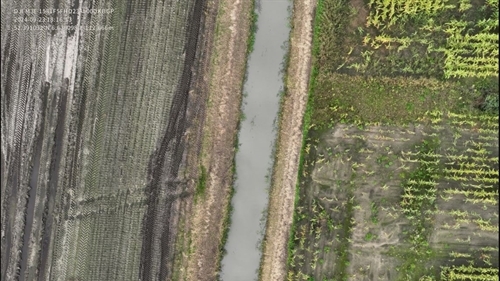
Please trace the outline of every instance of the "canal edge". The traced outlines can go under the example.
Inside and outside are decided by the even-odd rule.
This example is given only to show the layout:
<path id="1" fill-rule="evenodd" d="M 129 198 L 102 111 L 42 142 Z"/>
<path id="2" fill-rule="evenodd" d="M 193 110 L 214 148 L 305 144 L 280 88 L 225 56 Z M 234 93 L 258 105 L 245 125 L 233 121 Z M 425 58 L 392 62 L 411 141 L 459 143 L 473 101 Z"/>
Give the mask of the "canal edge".
<path id="1" fill-rule="evenodd" d="M 309 82 L 312 58 L 311 49 L 313 36 L 313 29 L 312 24 L 314 19 L 316 4 L 316 0 L 293 1 L 291 28 L 284 80 L 285 89 L 280 106 L 279 115 L 278 135 L 276 143 L 276 151 L 272 175 L 265 234 L 262 247 L 263 248 L 258 280 L 264 281 L 271 280 L 285 280 L 287 265 L 288 243 L 290 232 L 293 225 L 293 213 L 296 196 L 296 187 L 304 135 L 303 128 L 309 92 Z"/>

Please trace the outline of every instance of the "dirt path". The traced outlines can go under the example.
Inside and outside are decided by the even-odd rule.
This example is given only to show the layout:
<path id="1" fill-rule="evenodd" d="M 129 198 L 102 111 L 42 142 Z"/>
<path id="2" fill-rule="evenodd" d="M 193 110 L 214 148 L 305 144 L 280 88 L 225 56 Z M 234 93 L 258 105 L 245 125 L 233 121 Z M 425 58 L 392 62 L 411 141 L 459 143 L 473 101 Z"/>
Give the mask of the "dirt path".
<path id="1" fill-rule="evenodd" d="M 200 61 L 195 71 L 197 78 L 190 97 L 197 106 L 188 108 L 188 115 L 192 115 L 193 125 L 189 127 L 187 134 L 188 140 L 185 170 L 188 180 L 188 189 L 195 189 L 200 172 L 200 165 L 206 169 L 207 177 L 204 194 L 193 202 L 192 197 L 187 198 L 179 209 L 180 215 L 176 249 L 175 280 L 215 280 L 219 270 L 224 229 L 224 224 L 227 214 L 233 180 L 232 166 L 235 153 L 234 146 L 240 112 L 240 106 L 242 95 L 242 87 L 245 70 L 246 48 L 249 31 L 251 2 L 240 0 L 210 0 L 205 7 L 204 32 L 200 47 Z M 208 91 L 208 99 L 205 103 L 204 96 Z M 216 13 L 217 19 L 210 16 Z"/>
<path id="2" fill-rule="evenodd" d="M 269 212 L 261 270 L 260 280 L 284 280 L 286 275 L 287 246 L 290 228 L 292 223 L 295 191 L 301 146 L 303 137 L 302 128 L 302 121 L 306 106 L 311 60 L 312 24 L 314 14 L 315 0 L 294 1 L 293 14 L 293 26 L 290 45 L 290 61 L 287 72 L 287 92 L 282 105 L 278 143 L 277 160 L 274 167 L 273 182 L 269 206 Z"/>

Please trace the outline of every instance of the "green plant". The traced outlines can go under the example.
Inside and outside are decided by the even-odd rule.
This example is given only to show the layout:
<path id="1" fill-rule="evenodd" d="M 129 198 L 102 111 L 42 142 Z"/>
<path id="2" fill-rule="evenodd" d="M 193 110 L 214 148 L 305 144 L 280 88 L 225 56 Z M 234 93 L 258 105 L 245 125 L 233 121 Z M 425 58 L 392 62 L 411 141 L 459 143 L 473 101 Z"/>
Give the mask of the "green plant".
<path id="1" fill-rule="evenodd" d="M 372 223 L 377 224 L 378 222 L 378 214 L 379 210 L 378 208 L 378 204 L 374 202 L 372 202 L 371 205 L 371 216 L 370 216 Z"/>
<path id="2" fill-rule="evenodd" d="M 197 184 L 196 189 L 196 197 L 203 196 L 205 192 L 206 187 L 207 175 L 206 169 L 202 164 L 200 167 L 200 173 Z"/>
<path id="3" fill-rule="evenodd" d="M 255 10 L 256 9 L 252 9 L 252 11 L 250 15 L 250 30 L 249 37 L 247 43 L 247 54 L 248 54 L 252 53 L 254 49 L 255 39 L 255 35 L 257 31 L 257 25 L 258 15 Z"/>
<path id="4" fill-rule="evenodd" d="M 246 120 L 246 116 L 244 112 L 243 111 L 242 109 L 240 112 L 240 122 L 242 122 Z"/>
<path id="5" fill-rule="evenodd" d="M 376 238 L 376 235 L 372 234 L 374 233 L 368 232 L 365 236 L 365 241 L 371 241 Z"/>
<path id="6" fill-rule="evenodd" d="M 486 112 L 498 115 L 499 113 L 499 96 L 498 94 L 488 93 L 490 94 L 486 95 L 485 100 L 482 106 L 482 110 L 486 111 Z"/>
<path id="7" fill-rule="evenodd" d="M 498 268 L 485 268 L 477 267 L 471 264 L 467 266 L 465 265 L 449 267 L 442 267 L 440 275 L 442 281 L 448 281 L 471 280 L 481 280 L 490 281 L 498 280 L 498 275 L 499 271 Z"/>

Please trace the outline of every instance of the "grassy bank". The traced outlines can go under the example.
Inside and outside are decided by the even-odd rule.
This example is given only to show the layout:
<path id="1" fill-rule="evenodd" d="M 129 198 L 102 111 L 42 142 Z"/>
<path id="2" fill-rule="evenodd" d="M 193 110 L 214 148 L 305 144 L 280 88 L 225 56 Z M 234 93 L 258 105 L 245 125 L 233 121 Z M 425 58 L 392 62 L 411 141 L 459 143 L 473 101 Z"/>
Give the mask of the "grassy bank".
<path id="1" fill-rule="evenodd" d="M 244 83 L 242 83 L 240 91 L 241 93 L 238 105 L 239 103 L 240 112 L 233 146 L 234 148 L 231 171 L 232 175 L 230 191 L 228 203 L 223 221 L 223 227 L 221 240 L 219 248 L 219 257 L 217 263 L 217 271 L 220 272 L 222 266 L 221 262 L 226 253 L 225 247 L 227 242 L 229 231 L 231 224 L 231 218 L 234 207 L 233 207 L 231 202 L 235 191 L 234 185 L 237 178 L 237 173 L 235 157 L 240 145 L 239 140 L 239 133 L 241 128 L 241 124 L 246 118 L 242 109 L 243 101 L 245 94 L 243 93 Z M 249 18 L 249 34 L 247 40 L 247 48 L 245 58 L 245 74 L 243 80 L 245 83 L 248 75 L 248 59 L 253 50 L 255 42 L 255 34 L 257 31 L 257 25 L 258 15 L 255 10 L 255 2 L 252 0 L 252 4 L 250 9 Z M 220 280 L 219 273 L 216 278 Z"/>
<path id="2" fill-rule="evenodd" d="M 252 11 L 250 17 L 250 32 L 249 37 L 247 43 L 247 60 L 249 55 L 253 52 L 254 48 L 255 40 L 255 35 L 257 31 L 257 27 L 258 15 L 255 10 L 255 2 L 251 2 L 253 3 L 252 7 Z"/>
<path id="3" fill-rule="evenodd" d="M 303 119 L 303 125 L 302 129 L 303 133 L 303 137 L 298 170 L 298 178 L 303 173 L 305 156 L 306 158 L 305 148 L 310 127 L 313 108 L 312 109 L 313 101 L 313 93 L 315 88 L 318 71 L 317 59 L 319 52 L 319 44 L 320 25 L 317 23 L 321 16 L 324 8 L 324 0 L 318 0 L 316 11 L 313 35 L 312 56 L 312 65 L 311 76 L 309 82 L 309 88 L 306 109 Z M 295 246 L 294 240 L 293 238 L 296 232 L 296 223 L 298 219 L 298 215 L 295 211 L 293 217 L 293 222 L 290 229 L 290 236 L 288 246 L 288 255 L 287 264 L 290 265 L 293 250 Z M 299 182 L 298 180 L 295 190 L 295 197 L 294 206 L 298 206 L 298 201 L 300 197 Z"/>

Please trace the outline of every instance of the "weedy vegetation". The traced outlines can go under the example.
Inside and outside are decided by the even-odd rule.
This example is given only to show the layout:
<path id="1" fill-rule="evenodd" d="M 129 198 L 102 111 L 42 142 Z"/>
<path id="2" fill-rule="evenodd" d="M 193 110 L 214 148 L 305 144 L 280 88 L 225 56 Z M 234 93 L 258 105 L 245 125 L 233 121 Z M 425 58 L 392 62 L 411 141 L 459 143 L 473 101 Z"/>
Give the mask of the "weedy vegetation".
<path id="1" fill-rule="evenodd" d="M 289 242 L 288 280 L 498 280 L 498 137 L 498 1 L 438 0 L 377 0 L 357 1 L 319 0 L 314 28 L 313 57 L 308 105 L 304 121 L 304 136 L 297 186 L 294 219 Z"/>

